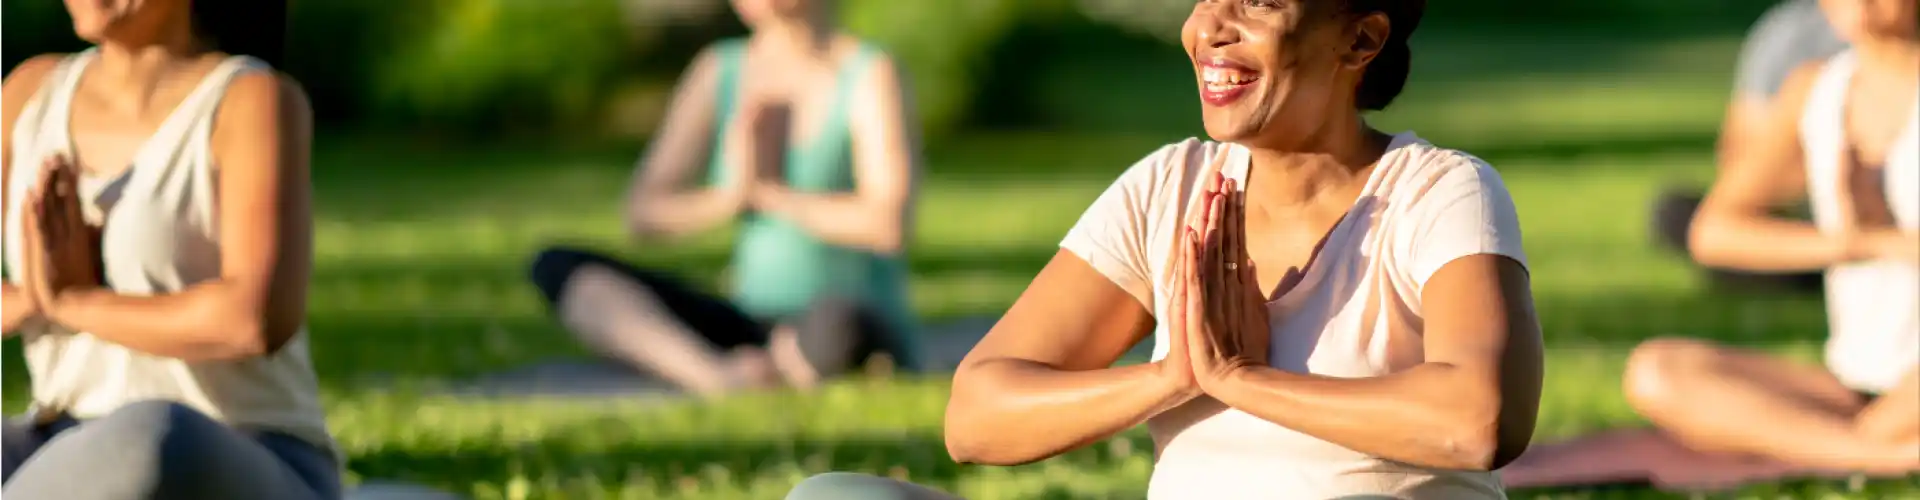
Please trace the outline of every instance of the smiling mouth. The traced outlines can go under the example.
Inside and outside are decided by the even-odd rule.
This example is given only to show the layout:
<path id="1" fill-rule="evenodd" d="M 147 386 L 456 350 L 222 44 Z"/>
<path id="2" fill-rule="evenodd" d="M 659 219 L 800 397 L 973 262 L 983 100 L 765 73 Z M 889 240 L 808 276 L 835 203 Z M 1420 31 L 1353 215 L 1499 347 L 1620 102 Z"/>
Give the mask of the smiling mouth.
<path id="1" fill-rule="evenodd" d="M 1203 67 L 1201 77 L 1206 90 L 1212 92 L 1227 92 L 1251 84 L 1260 80 L 1259 74 L 1248 69 L 1230 66 L 1211 64 Z"/>

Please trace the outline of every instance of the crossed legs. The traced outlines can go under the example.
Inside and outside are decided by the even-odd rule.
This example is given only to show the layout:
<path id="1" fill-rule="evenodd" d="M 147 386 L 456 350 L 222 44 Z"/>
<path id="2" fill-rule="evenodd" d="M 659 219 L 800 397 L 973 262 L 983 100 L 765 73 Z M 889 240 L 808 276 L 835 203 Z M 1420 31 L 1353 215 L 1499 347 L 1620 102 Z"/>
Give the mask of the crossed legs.
<path id="1" fill-rule="evenodd" d="M 1625 395 L 1638 412 L 1691 447 L 1703 451 L 1765 456 L 1808 467 L 1896 474 L 1920 470 L 1920 370 L 1910 372 L 1899 386 L 1873 402 L 1846 386 L 1824 369 L 1696 340 L 1660 339 L 1641 344 L 1630 356 L 1624 379 Z"/>

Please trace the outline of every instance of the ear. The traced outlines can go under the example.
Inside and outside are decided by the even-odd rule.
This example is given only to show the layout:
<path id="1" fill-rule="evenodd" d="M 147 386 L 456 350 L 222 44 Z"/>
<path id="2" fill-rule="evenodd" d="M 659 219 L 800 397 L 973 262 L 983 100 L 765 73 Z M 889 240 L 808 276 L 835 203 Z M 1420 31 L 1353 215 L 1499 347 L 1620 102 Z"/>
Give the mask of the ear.
<path id="1" fill-rule="evenodd" d="M 1356 19 L 1349 25 L 1350 43 L 1341 58 L 1341 63 L 1349 69 L 1357 71 L 1363 70 L 1384 48 L 1392 29 L 1388 17 L 1383 12 L 1374 12 Z"/>

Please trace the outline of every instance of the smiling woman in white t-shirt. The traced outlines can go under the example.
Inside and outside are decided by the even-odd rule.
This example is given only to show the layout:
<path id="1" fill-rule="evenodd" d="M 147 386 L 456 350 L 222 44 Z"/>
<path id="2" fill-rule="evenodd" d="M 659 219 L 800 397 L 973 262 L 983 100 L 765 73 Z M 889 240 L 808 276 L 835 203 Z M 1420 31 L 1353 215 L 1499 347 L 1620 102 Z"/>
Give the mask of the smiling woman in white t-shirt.
<path id="1" fill-rule="evenodd" d="M 1040 461 L 1147 422 L 1158 452 L 1149 498 L 1365 498 L 1494 499 L 1505 497 L 1494 470 L 1524 451 L 1535 424 L 1544 361 L 1515 208 L 1497 173 L 1473 156 L 1429 144 L 1411 133 L 1387 134 L 1369 127 L 1361 113 L 1384 108 L 1404 86 L 1411 53 L 1407 43 L 1425 8 L 1421 0 L 1221 0 L 1197 2 L 1182 34 L 1202 98 L 1205 129 L 1214 142 L 1187 140 L 1155 151 L 1122 174 L 1066 235 L 1056 256 L 958 369 L 946 418 L 946 446 L 962 462 L 1009 465 Z M 803 482 L 789 498 L 939 498 L 940 493 L 871 476 L 832 473 Z M 1126 350 L 1151 334 L 1157 344 L 1151 364 L 1113 366 Z"/>

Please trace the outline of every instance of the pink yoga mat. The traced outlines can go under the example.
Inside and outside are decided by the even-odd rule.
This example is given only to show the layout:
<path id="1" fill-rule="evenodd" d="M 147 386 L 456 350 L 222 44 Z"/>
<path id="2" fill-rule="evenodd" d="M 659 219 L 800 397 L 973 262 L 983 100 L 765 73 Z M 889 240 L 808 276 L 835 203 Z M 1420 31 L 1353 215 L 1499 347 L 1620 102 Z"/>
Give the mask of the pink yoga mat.
<path id="1" fill-rule="evenodd" d="M 1646 484 L 1667 490 L 1698 491 L 1720 491 L 1757 483 L 1810 478 L 1845 478 L 1850 474 L 1795 466 L 1767 459 L 1700 452 L 1690 449 L 1662 432 L 1650 428 L 1608 431 L 1568 441 L 1532 446 L 1526 454 L 1499 472 L 1508 489 Z"/>

